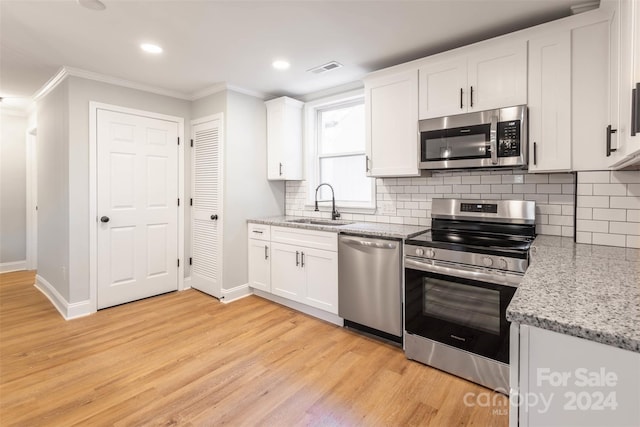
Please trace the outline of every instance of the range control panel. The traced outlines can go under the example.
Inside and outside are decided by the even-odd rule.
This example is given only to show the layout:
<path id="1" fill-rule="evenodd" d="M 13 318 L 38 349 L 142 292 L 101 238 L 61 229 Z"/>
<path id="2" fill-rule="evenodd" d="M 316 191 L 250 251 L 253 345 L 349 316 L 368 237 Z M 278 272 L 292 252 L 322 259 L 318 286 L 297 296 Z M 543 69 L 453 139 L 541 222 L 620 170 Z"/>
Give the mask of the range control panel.
<path id="1" fill-rule="evenodd" d="M 498 122 L 498 157 L 511 157 L 520 155 L 521 146 L 520 141 L 521 141 L 520 128 L 520 120 L 514 120 L 512 121 Z"/>
<path id="2" fill-rule="evenodd" d="M 486 213 L 497 213 L 497 204 L 490 204 L 468 203 L 460 203 L 460 211 L 463 212 Z"/>

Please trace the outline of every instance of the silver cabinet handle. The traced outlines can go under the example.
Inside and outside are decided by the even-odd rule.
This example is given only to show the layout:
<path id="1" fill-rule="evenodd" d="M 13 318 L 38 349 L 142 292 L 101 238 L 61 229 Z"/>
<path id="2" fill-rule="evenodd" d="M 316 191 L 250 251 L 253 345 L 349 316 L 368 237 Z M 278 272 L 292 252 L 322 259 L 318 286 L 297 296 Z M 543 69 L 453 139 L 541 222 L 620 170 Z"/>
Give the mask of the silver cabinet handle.
<path id="1" fill-rule="evenodd" d="M 265 245 L 264 248 L 264 255 L 266 261 L 268 258 L 268 245 Z"/>
<path id="2" fill-rule="evenodd" d="M 510 273 L 506 273 L 498 275 L 470 269 L 457 265 L 453 268 L 446 266 L 423 262 L 406 256 L 404 262 L 406 269 L 410 269 L 461 278 L 502 285 L 513 287 L 518 287 L 522 279 L 523 275 L 519 275 Z"/>
<path id="3" fill-rule="evenodd" d="M 618 150 L 615 148 L 611 148 L 611 136 L 613 133 L 617 133 L 617 129 L 612 129 L 612 125 L 608 125 L 606 129 L 606 156 L 608 157 L 610 156 L 612 152 L 616 152 Z"/>
<path id="4" fill-rule="evenodd" d="M 304 252 L 301 252 L 301 267 L 304 267 L 305 263 L 305 259 L 304 261 L 305 256 Z"/>
<path id="5" fill-rule="evenodd" d="M 473 95 L 474 91 L 473 86 L 470 86 L 470 107 L 473 107 Z"/>
<path id="6" fill-rule="evenodd" d="M 299 266 L 300 265 L 299 260 L 299 251 L 296 251 L 296 266 Z"/>
<path id="7" fill-rule="evenodd" d="M 259 234 L 263 234 L 263 231 L 258 230 L 254 230 L 251 232 Z"/>
<path id="8" fill-rule="evenodd" d="M 494 165 L 498 164 L 497 155 L 497 118 L 498 117 L 494 116 L 491 118 L 490 137 L 491 163 Z"/>
<path id="9" fill-rule="evenodd" d="M 389 243 L 384 243 L 368 241 L 357 239 L 345 239 L 343 236 L 343 241 L 344 243 L 356 246 L 361 246 L 377 248 L 384 249 L 394 249 L 398 246 L 396 244 L 391 242 Z"/>
<path id="10" fill-rule="evenodd" d="M 369 156 L 365 156 L 365 170 L 366 172 L 370 172 L 369 161 Z"/>
<path id="11" fill-rule="evenodd" d="M 279 163 L 279 175 L 282 176 L 282 163 Z"/>

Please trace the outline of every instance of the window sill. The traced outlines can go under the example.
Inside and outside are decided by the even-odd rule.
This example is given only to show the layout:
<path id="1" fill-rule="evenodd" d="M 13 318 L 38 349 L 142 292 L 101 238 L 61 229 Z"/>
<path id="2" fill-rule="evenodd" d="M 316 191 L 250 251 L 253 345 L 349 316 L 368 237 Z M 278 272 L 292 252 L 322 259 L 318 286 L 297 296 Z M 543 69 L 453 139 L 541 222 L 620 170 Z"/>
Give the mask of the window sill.
<path id="1" fill-rule="evenodd" d="M 362 207 L 344 206 L 336 205 L 336 209 L 337 209 L 339 213 L 360 214 L 367 214 L 371 215 L 376 213 L 376 207 Z M 319 212 L 331 214 L 331 206 L 319 206 Z M 315 208 L 315 204 L 305 204 L 305 211 L 311 211 L 313 212 Z"/>

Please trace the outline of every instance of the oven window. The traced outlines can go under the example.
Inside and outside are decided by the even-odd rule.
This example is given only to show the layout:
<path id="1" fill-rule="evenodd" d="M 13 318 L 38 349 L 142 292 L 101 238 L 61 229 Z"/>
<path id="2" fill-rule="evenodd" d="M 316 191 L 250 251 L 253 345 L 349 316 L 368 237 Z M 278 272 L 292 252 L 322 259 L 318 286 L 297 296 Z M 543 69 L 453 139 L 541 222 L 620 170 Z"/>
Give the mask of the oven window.
<path id="1" fill-rule="evenodd" d="M 429 316 L 496 335 L 500 335 L 500 291 L 432 278 L 423 278 L 423 314 Z"/>

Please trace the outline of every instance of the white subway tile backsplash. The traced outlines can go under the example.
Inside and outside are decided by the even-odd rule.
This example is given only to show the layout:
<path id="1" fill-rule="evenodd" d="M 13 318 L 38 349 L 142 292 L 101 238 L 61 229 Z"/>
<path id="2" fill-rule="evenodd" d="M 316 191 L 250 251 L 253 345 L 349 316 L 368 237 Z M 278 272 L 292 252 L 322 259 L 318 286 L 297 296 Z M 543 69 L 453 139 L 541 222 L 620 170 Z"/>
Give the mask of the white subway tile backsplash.
<path id="1" fill-rule="evenodd" d="M 471 192 L 476 193 L 489 193 L 491 190 L 491 186 L 489 185 L 471 185 Z"/>
<path id="2" fill-rule="evenodd" d="M 582 172 L 578 173 L 578 183 L 610 183 L 610 172 L 606 171 L 596 171 L 594 172 Z"/>
<path id="3" fill-rule="evenodd" d="M 620 171 L 606 172 L 578 172 L 577 220 L 576 241 L 587 240 L 594 244 L 628 247 L 638 247 L 640 243 L 640 171 Z M 602 225 L 607 224 L 607 231 Z M 588 240 L 586 234 L 591 234 Z M 601 232 L 595 229 L 602 228 Z"/>
<path id="4" fill-rule="evenodd" d="M 461 184 L 480 184 L 481 182 L 480 176 L 462 176 L 461 179 Z"/>
<path id="5" fill-rule="evenodd" d="M 611 184 L 607 183 L 608 184 L 593 184 L 593 195 L 616 196 L 626 196 L 627 192 L 626 184 L 616 183 Z"/>
<path id="6" fill-rule="evenodd" d="M 614 197 L 609 198 L 611 199 L 610 206 L 613 208 L 638 209 L 640 209 L 640 197 Z"/>
<path id="7" fill-rule="evenodd" d="M 481 184 L 500 184 L 502 181 L 502 177 L 499 175 L 484 175 L 482 176 L 481 177 Z"/>
<path id="8" fill-rule="evenodd" d="M 592 242 L 592 233 L 590 232 L 576 231 L 576 242 L 578 243 L 591 244 Z"/>
<path id="9" fill-rule="evenodd" d="M 491 193 L 496 194 L 509 193 L 513 193 L 512 186 L 511 184 L 495 184 L 491 185 Z"/>
<path id="10" fill-rule="evenodd" d="M 550 204 L 562 204 L 573 205 L 574 203 L 574 195 L 565 195 L 549 194 L 548 199 Z"/>
<path id="11" fill-rule="evenodd" d="M 611 234 L 597 233 L 592 233 L 592 244 L 612 246 L 620 246 L 624 247 L 626 243 L 626 236 L 622 235 Z"/>
<path id="12" fill-rule="evenodd" d="M 536 232 L 539 234 L 552 235 L 561 236 L 562 234 L 562 229 L 560 226 L 556 225 L 540 225 L 536 227 Z"/>
<path id="13" fill-rule="evenodd" d="M 536 213 L 547 214 L 557 215 L 561 215 L 562 213 L 562 207 L 559 205 L 547 205 L 540 204 L 536 205 Z"/>
<path id="14" fill-rule="evenodd" d="M 572 226 L 573 224 L 573 217 L 557 215 L 549 215 L 549 224 L 552 225 Z"/>
<path id="15" fill-rule="evenodd" d="M 525 184 L 543 184 L 549 183 L 549 175 L 545 174 L 529 174 L 524 177 L 524 180 Z"/>
<path id="16" fill-rule="evenodd" d="M 609 232 L 613 234 L 639 235 L 640 235 L 640 224 L 636 223 L 619 222 L 613 221 L 609 223 Z"/>
<path id="17" fill-rule="evenodd" d="M 452 191 L 456 193 L 470 193 L 471 191 L 471 185 L 453 185 Z"/>
<path id="18" fill-rule="evenodd" d="M 605 196 L 584 196 L 578 197 L 577 204 L 578 207 L 607 208 L 608 208 L 610 204 L 609 201 L 609 197 Z"/>
<path id="19" fill-rule="evenodd" d="M 502 175 L 502 184 L 523 184 L 524 182 L 524 175 Z"/>
<path id="20" fill-rule="evenodd" d="M 437 185 L 435 191 L 437 193 L 452 193 L 452 186 L 450 185 Z"/>
<path id="21" fill-rule="evenodd" d="M 606 221 L 582 220 L 577 220 L 576 223 L 577 229 L 581 231 L 586 231 L 604 233 L 608 233 L 609 229 L 609 223 Z"/>
<path id="22" fill-rule="evenodd" d="M 574 174 L 566 173 L 562 173 L 558 174 L 549 174 L 549 183 L 559 183 L 564 184 L 573 183 L 575 182 L 575 178 Z"/>
<path id="23" fill-rule="evenodd" d="M 575 214 L 575 206 L 573 205 L 562 205 L 561 207 L 562 212 L 561 213 L 562 215 L 571 216 L 573 217 Z"/>
<path id="24" fill-rule="evenodd" d="M 560 184 L 537 184 L 537 192 L 539 193 L 554 194 L 561 194 L 562 192 L 562 185 Z"/>
<path id="25" fill-rule="evenodd" d="M 626 221 L 629 222 L 640 222 L 640 210 L 626 210 Z"/>
<path id="26" fill-rule="evenodd" d="M 513 192 L 516 193 L 535 193 L 536 191 L 536 184 L 514 184 L 513 187 Z"/>
<path id="27" fill-rule="evenodd" d="M 626 210 L 622 209 L 613 209 L 593 208 L 593 219 L 595 220 L 626 221 Z"/>
<path id="28" fill-rule="evenodd" d="M 459 176 L 451 176 L 449 177 L 444 177 L 443 181 L 443 185 L 444 184 L 448 185 L 461 184 L 461 177 Z"/>

